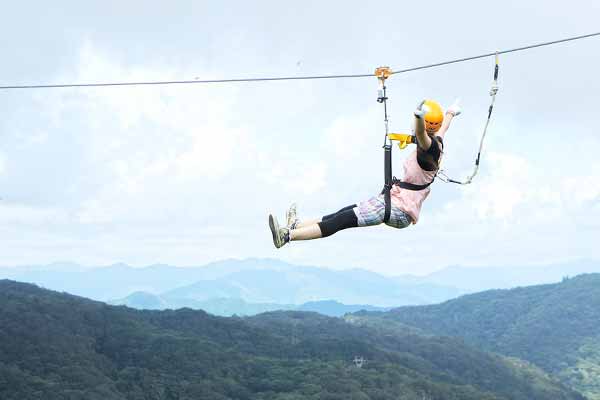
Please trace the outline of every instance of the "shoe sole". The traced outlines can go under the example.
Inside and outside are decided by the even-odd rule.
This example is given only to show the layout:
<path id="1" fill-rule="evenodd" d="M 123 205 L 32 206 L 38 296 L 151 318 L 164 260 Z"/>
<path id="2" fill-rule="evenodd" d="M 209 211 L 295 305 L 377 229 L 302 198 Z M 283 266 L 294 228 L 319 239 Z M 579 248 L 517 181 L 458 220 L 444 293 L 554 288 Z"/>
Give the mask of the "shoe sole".
<path id="1" fill-rule="evenodd" d="M 273 242 L 276 248 L 280 248 L 282 246 L 278 246 L 278 232 L 279 228 L 276 224 L 273 216 L 269 214 L 269 226 L 272 233 L 272 236 Z"/>

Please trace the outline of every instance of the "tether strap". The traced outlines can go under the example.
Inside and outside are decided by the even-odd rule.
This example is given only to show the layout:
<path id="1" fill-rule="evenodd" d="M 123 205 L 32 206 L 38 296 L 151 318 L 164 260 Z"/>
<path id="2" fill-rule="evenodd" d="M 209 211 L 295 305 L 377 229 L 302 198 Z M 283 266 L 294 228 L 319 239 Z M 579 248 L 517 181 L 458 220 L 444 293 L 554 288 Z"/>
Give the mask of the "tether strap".
<path id="1" fill-rule="evenodd" d="M 385 135 L 384 142 L 384 186 L 382 193 L 384 196 L 385 207 L 384 218 L 384 224 L 389 221 L 391 214 L 391 190 L 393 182 L 392 171 L 392 144 L 390 139 L 389 141 L 389 125 L 387 110 L 387 97 L 385 81 L 390 76 L 391 70 L 387 67 L 381 67 L 376 69 L 375 74 L 379 79 L 381 84 L 381 88 L 378 94 L 377 102 L 383 104 L 384 108 Z"/>
<path id="2" fill-rule="evenodd" d="M 493 81 L 493 83 L 490 91 L 491 101 L 488 111 L 487 119 L 483 131 L 480 141 L 477 155 L 473 171 L 464 181 L 455 180 L 448 177 L 444 171 L 440 171 L 440 176 L 442 180 L 448 183 L 453 183 L 463 185 L 467 185 L 472 183 L 473 179 L 477 174 L 479 170 L 480 164 L 484 141 L 486 136 L 489 124 L 491 120 L 492 113 L 494 106 L 497 92 L 499 88 L 498 84 L 499 64 L 498 51 L 496 54 Z"/>
<path id="3" fill-rule="evenodd" d="M 385 204 L 384 223 L 386 223 L 389 221 L 391 214 L 391 194 L 390 192 L 395 178 L 392 177 L 392 147 L 389 143 L 384 146 L 384 187 L 383 191 Z"/>

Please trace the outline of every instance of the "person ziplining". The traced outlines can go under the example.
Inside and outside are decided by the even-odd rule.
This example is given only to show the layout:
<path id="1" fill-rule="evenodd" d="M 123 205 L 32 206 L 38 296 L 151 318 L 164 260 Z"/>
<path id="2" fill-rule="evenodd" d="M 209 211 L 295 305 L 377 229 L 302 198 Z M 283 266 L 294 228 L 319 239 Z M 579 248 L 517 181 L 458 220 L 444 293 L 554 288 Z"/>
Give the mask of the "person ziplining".
<path id="1" fill-rule="evenodd" d="M 322 219 L 302 221 L 297 218 L 295 203 L 291 206 L 287 213 L 285 227 L 280 227 L 276 217 L 269 215 L 269 224 L 273 237 L 274 244 L 278 249 L 290 241 L 307 240 L 328 237 L 341 230 L 350 228 L 372 226 L 384 223 L 394 228 L 401 229 L 417 223 L 422 204 L 430 193 L 430 186 L 438 172 L 444 148 L 443 139 L 454 117 L 460 115 L 461 110 L 457 103 L 449 107 L 444 114 L 440 105 L 432 100 L 425 100 L 419 105 L 414 114 L 417 147 L 404 162 L 404 181 L 417 187 L 403 188 L 400 181 L 394 181 L 390 189 L 391 209 L 389 220 L 385 221 L 385 192 L 366 200 L 343 208 L 335 213 L 323 216 Z"/>
<path id="2" fill-rule="evenodd" d="M 423 202 L 428 198 L 431 190 L 430 186 L 438 176 L 445 182 L 455 183 L 463 185 L 470 184 L 478 171 L 483 143 L 491 116 L 498 88 L 497 84 L 498 74 L 498 55 L 496 54 L 493 85 L 490 94 L 492 98 L 473 173 L 464 182 L 451 179 L 440 169 L 444 148 L 444 138 L 454 118 L 461 114 L 461 109 L 457 100 L 444 111 L 439 103 L 430 99 L 422 100 L 414 112 L 414 135 L 392 133 L 388 133 L 387 97 L 385 81 L 392 73 L 388 67 L 379 67 L 375 73 L 381 83 L 378 102 L 384 104 L 385 120 L 385 139 L 384 146 L 385 184 L 381 193 L 367 200 L 347 206 L 332 214 L 326 215 L 319 219 L 301 221 L 297 216 L 297 206 L 293 203 L 286 213 L 286 226 L 280 226 L 276 216 L 269 215 L 269 226 L 275 247 L 280 248 L 292 241 L 325 238 L 345 229 L 385 224 L 397 229 L 402 229 L 418 222 Z M 392 141 L 397 141 L 400 148 L 404 149 L 408 144 L 416 144 L 416 149 L 411 152 L 404 162 L 404 175 L 401 181 L 392 176 Z"/>

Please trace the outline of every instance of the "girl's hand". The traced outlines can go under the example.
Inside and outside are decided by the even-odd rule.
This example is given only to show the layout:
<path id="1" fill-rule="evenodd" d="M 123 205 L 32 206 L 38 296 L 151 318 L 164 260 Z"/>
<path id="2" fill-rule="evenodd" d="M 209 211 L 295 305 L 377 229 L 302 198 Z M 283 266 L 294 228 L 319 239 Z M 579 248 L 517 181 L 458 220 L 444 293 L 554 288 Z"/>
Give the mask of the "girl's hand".
<path id="1" fill-rule="evenodd" d="M 462 110 L 459 104 L 459 99 L 456 99 L 454 103 L 450 106 L 447 108 L 446 113 L 448 113 L 455 117 L 461 114 Z"/>
<path id="2" fill-rule="evenodd" d="M 425 103 L 425 100 L 423 100 L 418 106 L 416 110 L 414 112 L 415 117 L 422 119 L 424 115 L 428 112 L 429 112 L 429 107 L 423 103 Z"/>

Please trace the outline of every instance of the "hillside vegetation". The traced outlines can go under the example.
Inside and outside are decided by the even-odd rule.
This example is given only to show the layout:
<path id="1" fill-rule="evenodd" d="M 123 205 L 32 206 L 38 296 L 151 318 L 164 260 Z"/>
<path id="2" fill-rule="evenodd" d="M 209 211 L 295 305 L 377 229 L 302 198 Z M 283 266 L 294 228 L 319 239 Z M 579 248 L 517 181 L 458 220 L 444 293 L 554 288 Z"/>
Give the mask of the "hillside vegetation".
<path id="1" fill-rule="evenodd" d="M 362 313 L 352 317 L 353 321 L 366 323 L 369 318 L 370 324 L 383 325 L 387 322 L 401 323 L 434 335 L 445 335 L 464 338 L 466 342 L 479 348 L 529 361 L 594 399 L 600 399 L 600 274 L 585 274 L 556 284 L 525 287 L 508 290 L 493 290 L 466 296 L 437 305 L 402 307 L 386 313 L 376 314 Z"/>
<path id="2" fill-rule="evenodd" d="M 348 399 L 462 399 L 524 399 L 580 400 L 584 398 L 553 381 L 533 367 L 498 356 L 475 350 L 454 339 L 416 336 L 411 334 L 389 334 L 378 329 L 351 325 L 340 319 L 302 312 L 273 312 L 250 318 L 223 318 L 187 309 L 175 311 L 142 311 L 113 306 L 10 281 L 0 281 L 0 398 L 4 400 L 51 399 L 204 399 L 208 400 L 239 399 L 317 399 L 321 400 Z M 361 369 L 351 363 L 356 355 L 366 358 L 367 362 Z"/>

